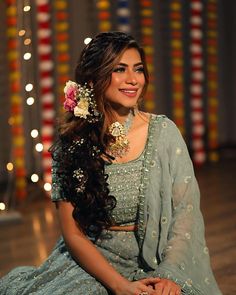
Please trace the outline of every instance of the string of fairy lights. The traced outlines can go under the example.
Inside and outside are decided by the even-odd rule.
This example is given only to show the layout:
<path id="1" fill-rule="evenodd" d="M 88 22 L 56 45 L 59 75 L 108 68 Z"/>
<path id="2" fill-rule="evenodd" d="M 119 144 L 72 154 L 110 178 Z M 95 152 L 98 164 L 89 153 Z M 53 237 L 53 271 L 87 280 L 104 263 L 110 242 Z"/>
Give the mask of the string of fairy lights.
<path id="1" fill-rule="evenodd" d="M 8 122 L 11 127 L 12 140 L 11 145 L 11 160 L 5 165 L 11 179 L 14 174 L 15 182 L 14 187 L 14 192 L 10 194 L 8 189 L 3 202 L 0 205 L 0 210 L 5 210 L 10 206 L 12 195 L 13 194 L 17 200 L 25 199 L 27 195 L 27 186 L 26 175 L 27 177 L 25 158 L 26 154 L 25 147 L 25 136 L 29 136 L 32 138 L 35 152 L 39 154 L 43 149 L 43 145 L 39 139 L 40 131 L 36 128 L 30 129 L 30 134 L 26 134 L 24 128 L 24 121 L 23 116 L 24 102 L 31 112 L 33 112 L 33 107 L 37 99 L 36 97 L 35 86 L 30 68 L 30 64 L 33 56 L 32 44 L 31 15 L 31 8 L 30 1 L 26 0 L 20 3 L 13 0 L 7 0 L 7 29 L 6 33 L 8 41 L 7 53 L 9 68 L 9 89 L 11 105 L 11 110 Z M 36 172 L 31 174 L 30 178 L 32 182 L 38 182 L 40 178 L 38 172 Z M 44 186 L 45 190 L 49 190 L 49 186 Z M 22 93 L 24 93 L 24 98 L 23 100 Z M 8 184 L 11 186 L 14 184 L 10 183 Z"/>
<path id="2" fill-rule="evenodd" d="M 218 66 L 217 68 L 218 60 L 218 23 L 217 14 L 218 4 L 218 0 L 209 0 L 207 3 L 206 12 L 207 32 L 206 30 L 207 38 L 207 67 L 206 72 L 208 84 L 207 92 L 208 102 L 208 138 L 209 160 L 214 162 L 219 159 L 218 146 L 218 116 L 217 116 L 219 104 L 218 101 Z"/>
<path id="3" fill-rule="evenodd" d="M 96 2 L 97 11 L 98 25 L 98 30 L 101 32 L 106 31 L 110 31 L 112 28 L 111 18 L 111 14 L 110 7 L 111 9 L 111 4 L 109 0 L 99 0 L 97 1 Z"/>
<path id="4" fill-rule="evenodd" d="M 128 33 L 132 32 L 131 31 L 130 16 L 131 14 L 128 0 L 118 0 L 117 3 L 117 11 L 116 9 L 117 17 L 117 29 L 118 31 L 122 31 Z"/>
<path id="5" fill-rule="evenodd" d="M 51 8 L 51 4 L 49 0 L 37 0 L 36 3 L 37 8 L 38 38 L 38 48 L 39 70 L 39 80 L 40 96 L 42 112 L 41 133 L 42 147 L 43 145 L 42 154 L 42 160 L 43 174 L 44 186 L 45 190 L 50 191 L 51 189 L 51 156 L 48 150 L 53 143 L 55 110 L 54 103 L 55 99 L 54 90 L 54 86 L 55 82 L 53 73 L 54 69 L 53 46 L 52 41 L 52 36 L 53 32 L 52 28 L 51 15 L 52 10 Z"/>
<path id="6" fill-rule="evenodd" d="M 183 15 L 182 11 L 183 7 L 183 2 L 180 0 L 173 0 L 170 4 L 169 10 L 170 42 L 170 53 L 171 75 L 171 82 L 172 88 L 171 96 L 172 94 L 173 118 L 181 132 L 184 137 L 185 133 L 185 124 L 184 91 L 184 60 L 183 37 Z"/>
<path id="7" fill-rule="evenodd" d="M 17 1 L 13 0 L 8 0 L 6 12 L 7 16 L 7 29 L 6 33 L 7 37 L 7 56 L 8 64 L 10 71 L 9 76 L 10 110 L 10 115 L 8 123 L 11 127 L 11 154 L 10 156 L 11 160 L 7 163 L 6 168 L 11 175 L 12 178 L 12 173 L 14 173 L 15 179 L 15 193 L 18 199 L 24 199 L 26 196 L 26 181 L 25 158 L 25 143 L 24 134 L 22 105 L 20 71 L 20 48 L 18 36 L 17 19 Z M 6 205 L 9 205 L 9 200 L 6 200 Z M 19 31 L 19 35 L 23 34 L 23 31 Z M 29 87 L 28 83 L 25 88 Z M 23 58 L 27 58 L 26 54 Z"/>
<path id="8" fill-rule="evenodd" d="M 203 86 L 204 78 L 204 72 L 203 65 L 204 67 L 203 52 L 203 8 L 204 10 L 203 4 L 201 0 L 192 0 L 190 4 L 190 55 L 191 69 L 190 92 L 191 113 L 192 127 L 192 140 L 193 160 L 195 164 L 200 165 L 204 163 L 206 159 L 206 155 L 204 137 L 205 133 L 204 114 L 204 84 Z"/>
<path id="9" fill-rule="evenodd" d="M 68 32 L 69 28 L 69 24 L 68 3 L 63 0 L 56 0 L 53 5 L 55 16 L 54 31 L 54 35 L 56 47 L 56 55 L 55 62 L 56 66 L 57 92 L 57 96 L 61 105 L 62 105 L 64 98 L 64 85 L 69 79 L 70 66 L 69 65 L 70 58 L 69 53 L 69 34 Z"/>
<path id="10" fill-rule="evenodd" d="M 144 49 L 146 56 L 147 65 L 149 73 L 149 85 L 147 91 L 145 95 L 144 106 L 147 111 L 152 112 L 155 110 L 155 92 L 154 71 L 155 73 L 154 64 L 154 57 L 155 51 L 154 53 L 155 48 L 154 43 L 154 5 L 153 1 L 139 0 L 140 10 L 141 33 L 141 43 Z"/>
<path id="11" fill-rule="evenodd" d="M 31 181 L 35 183 L 39 181 L 39 176 L 41 157 L 40 153 L 42 149 L 42 145 L 39 138 L 39 130 L 35 120 L 37 116 L 37 99 L 35 78 L 32 74 L 34 71 L 35 62 L 33 46 L 34 42 L 32 36 L 32 8 L 30 0 L 25 0 L 18 9 L 22 12 L 18 21 L 19 25 L 19 31 L 18 33 L 20 41 L 21 49 L 23 60 L 21 64 L 22 79 L 22 84 L 26 86 L 23 88 L 24 105 L 26 105 L 27 111 L 29 115 L 28 121 L 29 127 L 26 131 L 25 137 L 31 137 L 33 149 L 33 161 L 35 162 L 33 166 L 33 172 L 30 176 Z M 30 134 L 29 136 L 28 131 Z"/>
<path id="12" fill-rule="evenodd" d="M 8 41 L 7 48 L 7 54 L 9 69 L 9 89 L 11 105 L 10 116 L 8 122 L 11 127 L 11 151 L 10 155 L 11 159 L 6 165 L 6 168 L 9 174 L 9 179 L 12 179 L 14 174 L 15 181 L 10 181 L 8 186 L 14 187 L 14 192 L 11 192 L 8 188 L 4 198 L 4 202 L 0 204 L 0 210 L 8 209 L 12 202 L 12 196 L 13 194 L 18 201 L 26 198 L 27 188 L 25 155 L 26 157 L 25 144 L 25 136 L 29 136 L 24 131 L 24 120 L 23 116 L 24 102 L 30 108 L 35 104 L 35 88 L 30 76 L 29 64 L 32 58 L 32 43 L 30 23 L 30 18 L 31 8 L 30 1 L 19 2 L 12 0 L 8 0 L 6 12 L 7 18 L 7 29 L 6 33 Z M 30 129 L 30 135 L 32 139 L 37 139 L 39 133 L 38 129 Z M 36 153 L 40 153 L 42 150 L 42 145 L 40 142 L 36 142 L 34 146 Z M 38 182 L 39 176 L 37 173 L 33 173 L 30 178 L 32 182 Z M 24 91 L 25 101 L 21 95 Z"/>
<path id="13" fill-rule="evenodd" d="M 39 0 L 35 1 L 25 0 L 19 2 L 15 0 L 7 0 L 6 14 L 7 18 L 7 56 L 9 71 L 9 99 L 11 103 L 11 111 L 8 122 L 11 127 L 12 142 L 10 159 L 6 164 L 6 169 L 9 174 L 9 179 L 15 177 L 15 195 L 18 200 L 26 198 L 27 176 L 32 182 L 42 184 L 46 192 L 51 190 L 51 157 L 47 151 L 53 142 L 54 134 L 55 107 L 58 101 L 61 105 L 64 98 L 63 90 L 65 83 L 69 78 L 70 67 L 69 28 L 68 2 L 61 0 L 52 1 L 46 0 Z M 213 161 L 217 160 L 218 137 L 217 120 L 218 101 L 217 76 L 218 71 L 217 64 L 217 0 L 208 0 L 206 8 L 201 0 L 190 0 L 189 5 L 190 9 L 189 13 L 190 67 L 191 78 L 189 87 L 191 108 L 193 157 L 196 164 L 202 164 L 206 159 L 207 155 L 204 136 L 205 132 L 203 107 L 204 101 L 203 91 L 205 75 L 207 79 L 208 113 L 208 147 L 210 151 L 209 158 Z M 168 18 L 170 30 L 170 55 L 171 75 L 170 79 L 172 87 L 173 118 L 184 136 L 186 126 L 184 109 L 184 86 L 184 65 L 185 55 L 183 43 L 186 35 L 183 34 L 183 2 L 179 0 L 172 0 L 167 4 L 169 13 Z M 155 84 L 154 80 L 155 33 L 155 1 L 140 0 L 136 4 L 139 8 L 140 41 L 146 53 L 147 63 L 150 75 L 150 84 L 145 99 L 144 108 L 151 112 L 155 111 Z M 98 31 L 108 31 L 114 28 L 132 34 L 132 13 L 129 0 L 119 0 L 114 3 L 108 0 L 99 0 L 93 5 L 97 13 Z M 30 176 L 26 168 L 26 143 L 30 139 L 32 143 L 34 159 L 37 163 L 31 167 Z M 40 125 L 31 122 L 29 130 L 24 129 L 24 120 L 23 116 L 24 108 L 35 118 L 38 114 L 40 106 Z M 206 12 L 206 43 L 203 42 L 203 12 L 204 8 Z M 205 73 L 203 68 L 204 58 L 204 50 L 206 51 L 207 64 Z M 37 27 L 37 35 L 32 36 L 32 27 L 35 23 Z M 83 41 L 87 45 L 92 38 L 88 37 Z M 38 66 L 36 75 L 31 74 Z M 0 211 L 5 206 L 0 205 Z M 32 43 L 36 40 L 36 44 Z"/>

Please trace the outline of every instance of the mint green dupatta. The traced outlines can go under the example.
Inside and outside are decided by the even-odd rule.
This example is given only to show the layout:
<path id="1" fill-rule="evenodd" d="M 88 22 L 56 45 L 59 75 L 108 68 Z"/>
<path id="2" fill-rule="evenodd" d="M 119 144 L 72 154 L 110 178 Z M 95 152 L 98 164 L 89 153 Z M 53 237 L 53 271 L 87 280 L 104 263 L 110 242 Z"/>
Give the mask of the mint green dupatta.
<path id="1" fill-rule="evenodd" d="M 179 131 L 174 123 L 165 116 L 160 116 L 152 115 L 151 119 L 149 136 L 144 163 L 144 170 L 140 194 L 139 225 L 138 235 L 143 259 L 153 272 L 155 276 L 171 279 L 181 286 L 183 294 L 210 295 L 218 295 L 222 294 L 219 289 L 213 275 L 210 264 L 208 249 L 205 242 L 204 231 L 204 224 L 199 204 L 200 200 L 200 195 L 198 185 L 194 173 L 193 168 L 186 145 Z"/>

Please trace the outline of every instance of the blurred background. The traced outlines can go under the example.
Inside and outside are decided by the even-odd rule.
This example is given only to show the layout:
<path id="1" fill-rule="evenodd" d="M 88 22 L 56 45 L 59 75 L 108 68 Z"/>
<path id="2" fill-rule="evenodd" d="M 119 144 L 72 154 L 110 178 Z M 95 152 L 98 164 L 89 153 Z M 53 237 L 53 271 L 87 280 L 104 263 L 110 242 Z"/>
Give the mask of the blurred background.
<path id="1" fill-rule="evenodd" d="M 117 30 L 127 32 L 133 35 L 145 49 L 150 76 L 150 84 L 143 105 L 143 110 L 169 116 L 178 126 L 187 143 L 196 171 L 202 193 L 202 208 L 206 224 L 206 235 L 212 255 L 212 262 L 215 273 L 224 294 L 235 294 L 236 267 L 234 262 L 236 257 L 236 187 L 234 178 L 236 174 L 236 6 L 236 0 L 116 0 L 73 0 L 69 1 L 57 0 L 6 0 L 0 2 L 0 176 L 0 235 L 3 239 L 0 263 L 1 274 L 20 264 L 40 264 L 47 256 L 59 235 L 56 213 L 49 200 L 51 185 L 51 158 L 47 150 L 53 142 L 56 134 L 55 124 L 64 98 L 63 91 L 66 81 L 74 78 L 74 69 L 80 52 L 95 34 L 102 31 Z M 18 252 L 22 246 L 27 248 L 27 252 Z"/>

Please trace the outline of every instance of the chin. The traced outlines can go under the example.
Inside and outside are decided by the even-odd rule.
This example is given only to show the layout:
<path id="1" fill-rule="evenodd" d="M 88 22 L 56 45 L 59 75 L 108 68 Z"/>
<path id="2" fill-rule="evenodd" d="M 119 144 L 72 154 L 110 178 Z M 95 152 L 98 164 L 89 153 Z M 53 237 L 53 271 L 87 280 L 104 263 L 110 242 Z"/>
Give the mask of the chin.
<path id="1" fill-rule="evenodd" d="M 137 106 L 137 100 L 133 101 L 131 103 L 131 101 L 126 103 L 112 102 L 110 103 L 112 108 L 117 109 L 121 109 L 121 108 L 125 109 L 129 109 L 133 108 Z"/>
<path id="2" fill-rule="evenodd" d="M 133 108 L 137 106 L 137 105 L 136 101 L 135 103 L 122 105 L 123 108 L 125 108 L 129 109 Z"/>

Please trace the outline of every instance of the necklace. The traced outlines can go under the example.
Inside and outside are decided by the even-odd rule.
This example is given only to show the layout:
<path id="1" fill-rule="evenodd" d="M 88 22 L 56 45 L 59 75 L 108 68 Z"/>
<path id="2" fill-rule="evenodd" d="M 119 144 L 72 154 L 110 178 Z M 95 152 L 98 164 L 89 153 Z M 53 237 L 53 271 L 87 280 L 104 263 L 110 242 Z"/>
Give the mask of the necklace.
<path id="1" fill-rule="evenodd" d="M 127 139 L 127 135 L 132 125 L 133 121 L 135 115 L 134 110 L 130 110 L 130 111 L 124 123 L 122 125 L 121 123 L 117 121 L 113 123 L 109 126 L 109 132 L 113 137 L 114 140 L 109 144 L 108 149 L 108 153 L 112 156 L 116 158 L 117 157 L 121 157 L 125 155 L 129 150 L 129 140 Z"/>

